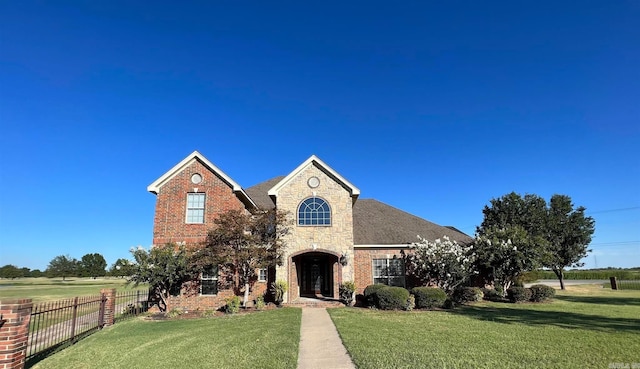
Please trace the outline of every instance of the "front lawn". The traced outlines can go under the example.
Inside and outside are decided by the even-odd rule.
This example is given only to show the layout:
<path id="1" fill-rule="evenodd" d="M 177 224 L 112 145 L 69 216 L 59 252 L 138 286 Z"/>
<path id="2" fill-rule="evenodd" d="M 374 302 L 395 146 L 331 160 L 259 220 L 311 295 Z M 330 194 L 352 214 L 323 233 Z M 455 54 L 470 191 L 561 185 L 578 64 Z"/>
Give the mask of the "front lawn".
<path id="1" fill-rule="evenodd" d="M 640 363 L 640 291 L 613 291 L 595 287 L 570 287 L 568 291 L 559 291 L 554 302 L 536 304 L 480 303 L 448 311 L 404 312 L 392 312 L 361 309 L 329 309 L 330 314 L 348 351 L 359 369 L 372 368 L 606 368 L 610 365 Z"/>
<path id="2" fill-rule="evenodd" d="M 94 279 L 92 278 L 82 278 L 68 277 L 64 281 L 60 278 L 41 278 L 32 278 L 0 279 L 0 300 L 23 298 L 31 298 L 34 303 L 64 299 L 78 296 L 99 295 L 102 288 L 115 288 L 120 292 L 124 291 L 147 290 L 148 285 L 142 285 L 135 287 L 131 285 L 126 285 L 126 280 L 121 278 L 115 278 L 107 277 Z"/>
<path id="3" fill-rule="evenodd" d="M 146 321 L 141 318 L 118 323 L 79 342 L 74 346 L 67 348 L 36 364 L 33 368 L 48 369 L 98 368 L 102 369 L 139 368 L 296 368 L 300 332 L 301 310 L 294 308 L 283 308 L 274 310 L 229 316 L 188 320 Z"/>

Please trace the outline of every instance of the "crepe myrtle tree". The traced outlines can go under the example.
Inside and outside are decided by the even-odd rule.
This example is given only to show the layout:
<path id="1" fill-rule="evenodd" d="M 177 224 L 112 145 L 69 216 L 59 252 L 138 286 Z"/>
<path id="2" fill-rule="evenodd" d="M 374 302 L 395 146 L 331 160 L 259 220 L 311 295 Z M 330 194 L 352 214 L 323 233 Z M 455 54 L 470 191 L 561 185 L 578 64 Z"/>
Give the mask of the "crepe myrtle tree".
<path id="1" fill-rule="evenodd" d="M 195 269 L 201 272 L 215 265 L 228 283 L 233 285 L 235 293 L 240 294 L 243 290 L 243 307 L 247 304 L 250 288 L 257 279 L 256 269 L 282 265 L 284 243 L 283 238 L 289 231 L 289 221 L 287 213 L 275 210 L 252 212 L 229 210 L 214 220 L 214 227 L 209 231 L 204 245 L 196 250 L 191 256 L 191 262 Z"/>
<path id="2" fill-rule="evenodd" d="M 523 273 L 534 270 L 540 266 L 541 255 L 544 251 L 544 241 L 538 237 L 531 237 L 525 229 L 518 225 L 499 227 L 484 228 L 475 236 L 474 249 L 476 254 L 475 267 L 487 283 L 501 286 L 503 292 L 507 290 Z"/>
<path id="3" fill-rule="evenodd" d="M 472 245 L 461 245 L 445 236 L 441 239 L 430 241 L 418 235 L 419 241 L 410 245 L 413 252 L 405 255 L 405 267 L 408 274 L 412 275 L 416 278 L 423 284 L 434 284 L 448 293 L 450 293 L 457 287 L 468 281 L 470 277 L 474 274 L 473 265 L 476 257 Z"/>
<path id="4" fill-rule="evenodd" d="M 136 286 L 142 283 L 148 283 L 150 290 L 150 299 L 155 300 L 160 310 L 165 313 L 167 306 L 167 301 L 170 295 L 175 295 L 179 294 L 182 284 L 194 277 L 194 271 L 189 267 L 187 252 L 184 246 L 181 246 L 171 243 L 161 246 L 155 246 L 147 250 L 140 246 L 130 249 L 136 263 L 131 266 L 132 272 L 128 279 L 128 284 L 132 284 Z"/>

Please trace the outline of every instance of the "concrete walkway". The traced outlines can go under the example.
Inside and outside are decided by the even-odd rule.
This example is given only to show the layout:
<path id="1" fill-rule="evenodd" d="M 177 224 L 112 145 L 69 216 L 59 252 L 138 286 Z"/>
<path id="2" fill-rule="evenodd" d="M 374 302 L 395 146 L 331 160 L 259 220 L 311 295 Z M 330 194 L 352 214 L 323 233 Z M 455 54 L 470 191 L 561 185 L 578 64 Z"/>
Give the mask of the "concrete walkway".
<path id="1" fill-rule="evenodd" d="M 337 331 L 325 308 L 302 308 L 302 315 L 301 330 L 297 369 L 356 369 L 351 359 L 342 343 Z"/>

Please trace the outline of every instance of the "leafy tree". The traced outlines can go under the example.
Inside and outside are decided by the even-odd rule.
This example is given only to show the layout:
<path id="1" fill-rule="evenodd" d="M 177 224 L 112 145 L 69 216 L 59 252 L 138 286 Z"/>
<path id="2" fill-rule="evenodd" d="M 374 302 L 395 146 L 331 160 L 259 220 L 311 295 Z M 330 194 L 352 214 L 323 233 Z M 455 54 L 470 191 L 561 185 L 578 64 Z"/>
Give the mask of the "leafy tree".
<path id="1" fill-rule="evenodd" d="M 192 255 L 192 261 L 197 271 L 203 271 L 212 266 L 218 266 L 219 270 L 226 279 L 232 283 L 237 295 L 241 290 L 241 286 L 244 286 L 244 296 L 243 305 L 246 306 L 250 287 L 257 280 L 256 269 L 282 264 L 284 242 L 283 237 L 289 231 L 286 213 L 274 210 L 252 214 L 235 210 L 230 210 L 215 220 L 215 226 L 208 234 L 205 244 Z"/>
<path id="2" fill-rule="evenodd" d="M 525 273 L 536 269 L 540 264 L 541 254 L 544 250 L 538 244 L 541 239 L 531 237 L 525 229 L 519 225 L 511 225 L 503 228 L 491 227 L 483 229 L 475 238 L 476 267 L 486 282 L 498 284 L 504 292 L 515 282 L 518 277 Z"/>
<path id="3" fill-rule="evenodd" d="M 441 239 L 430 241 L 419 236 L 420 241 L 411 245 L 413 252 L 405 255 L 405 266 L 407 273 L 418 279 L 423 285 L 430 284 L 435 284 L 446 292 L 451 293 L 455 288 L 468 280 L 473 273 L 473 262 L 475 258 L 473 251 L 473 247 L 469 245 L 461 245 L 445 236 Z"/>
<path id="4" fill-rule="evenodd" d="M 187 252 L 183 245 L 179 247 L 173 244 L 165 244 L 167 245 L 153 247 L 148 251 L 141 247 L 130 249 L 137 264 L 132 265 L 132 273 L 128 280 L 129 284 L 139 285 L 141 283 L 149 283 L 151 298 L 157 302 L 158 306 L 161 311 L 166 311 L 168 296 L 179 294 L 182 284 L 193 277 L 193 271 L 189 268 Z"/>
<path id="5" fill-rule="evenodd" d="M 9 264 L 2 267 L 0 267 L 0 278 L 14 279 L 17 278 L 23 277 L 23 271 L 14 265 Z"/>
<path id="6" fill-rule="evenodd" d="M 119 258 L 111 267 L 108 273 L 112 276 L 119 277 L 131 276 L 134 272 L 134 264 L 130 261 L 123 258 Z"/>
<path id="7" fill-rule="evenodd" d="M 579 267 L 585 265 L 579 261 L 588 255 L 586 254 L 591 251 L 587 248 L 595 229 L 595 220 L 591 217 L 585 216 L 585 207 L 579 207 L 575 209 L 570 197 L 565 195 L 553 195 L 550 200 L 547 216 L 547 237 L 548 245 L 547 252 L 543 261 L 543 266 L 551 269 L 556 275 L 560 282 L 561 289 L 565 290 L 564 281 L 564 269 L 568 267 Z"/>
<path id="8" fill-rule="evenodd" d="M 497 199 L 490 200 L 490 206 L 485 206 L 483 210 L 484 219 L 481 225 L 477 228 L 477 233 L 482 233 L 485 229 L 492 228 L 505 228 L 509 226 L 518 225 L 524 228 L 531 237 L 537 237 L 546 235 L 546 217 L 547 211 L 546 206 L 546 201 L 538 195 L 531 194 L 527 194 L 523 197 L 515 192 L 512 192 Z"/>
<path id="9" fill-rule="evenodd" d="M 67 276 L 74 276 L 78 275 L 79 267 L 79 263 L 76 258 L 72 258 L 68 255 L 61 255 L 55 257 L 50 261 L 48 266 L 46 272 L 49 277 L 62 277 L 64 281 Z"/>
<path id="10" fill-rule="evenodd" d="M 33 269 L 35 270 L 31 270 L 29 276 L 35 278 L 44 277 L 45 275 L 42 271 L 38 269 Z"/>
<path id="11" fill-rule="evenodd" d="M 101 254 L 97 253 L 83 255 L 80 262 L 80 271 L 82 276 L 95 278 L 99 276 L 106 276 L 106 269 L 107 264 L 104 258 Z"/>

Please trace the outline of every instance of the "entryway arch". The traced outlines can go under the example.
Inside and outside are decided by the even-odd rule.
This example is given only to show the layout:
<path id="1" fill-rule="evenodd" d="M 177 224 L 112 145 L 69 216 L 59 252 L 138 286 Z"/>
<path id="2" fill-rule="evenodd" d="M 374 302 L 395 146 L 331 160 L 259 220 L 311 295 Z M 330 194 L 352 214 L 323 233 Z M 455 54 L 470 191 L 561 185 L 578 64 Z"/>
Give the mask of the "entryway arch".
<path id="1" fill-rule="evenodd" d="M 340 256 L 335 252 L 328 250 L 317 249 L 313 250 L 306 250 L 295 253 L 290 256 L 290 271 L 289 288 L 291 302 L 299 297 L 324 298 L 338 298 L 339 294 L 338 287 L 341 282 L 342 266 L 339 262 Z"/>

